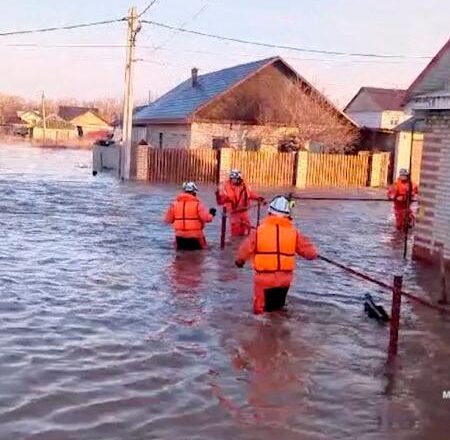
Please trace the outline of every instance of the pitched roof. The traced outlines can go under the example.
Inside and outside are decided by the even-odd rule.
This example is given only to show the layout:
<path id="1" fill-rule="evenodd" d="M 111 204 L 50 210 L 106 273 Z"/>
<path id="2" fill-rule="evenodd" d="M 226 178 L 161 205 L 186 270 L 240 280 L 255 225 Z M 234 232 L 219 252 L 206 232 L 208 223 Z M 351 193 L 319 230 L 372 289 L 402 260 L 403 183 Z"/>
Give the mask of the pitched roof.
<path id="1" fill-rule="evenodd" d="M 59 116 L 67 121 L 70 121 L 81 115 L 82 115 L 88 112 L 92 112 L 98 116 L 98 110 L 97 108 L 89 107 L 67 106 L 59 106 L 58 115 Z"/>
<path id="2" fill-rule="evenodd" d="M 305 79 L 279 56 L 269 58 L 240 65 L 198 76 L 196 87 L 192 86 L 192 77 L 185 81 L 152 103 L 137 111 L 133 119 L 133 123 L 140 124 L 151 122 L 170 122 L 187 121 L 199 109 L 230 90 L 268 66 L 276 62 L 280 62 L 288 69 L 313 93 L 319 95 L 323 101 L 343 118 L 353 125 L 357 125 L 353 120 L 338 109 Z"/>
<path id="3" fill-rule="evenodd" d="M 419 119 L 413 116 L 399 124 L 394 128 L 394 131 L 399 132 L 405 131 L 408 132 L 413 130 L 413 127 L 415 132 L 422 132 L 425 130 L 426 126 L 425 122 L 423 119 Z"/>
<path id="4" fill-rule="evenodd" d="M 405 97 L 406 90 L 400 89 L 377 88 L 373 87 L 361 87 L 357 93 L 350 101 L 344 109 L 344 112 L 351 111 L 351 107 L 358 105 L 358 101 L 360 101 L 358 110 L 353 111 L 371 111 L 402 110 L 402 103 Z"/>
<path id="5" fill-rule="evenodd" d="M 187 118 L 197 109 L 243 80 L 263 67 L 273 62 L 278 57 L 274 57 L 245 64 L 244 64 L 198 76 L 197 85 L 193 88 L 191 77 L 149 105 L 137 112 L 134 118 L 136 122 L 165 119 L 169 119 L 182 120 Z"/>
<path id="6" fill-rule="evenodd" d="M 45 118 L 45 120 L 46 129 L 50 129 L 71 130 L 75 130 L 76 128 L 74 125 L 61 118 L 61 117 L 55 114 L 52 114 Z M 40 128 L 43 128 L 44 122 L 43 120 L 41 120 L 37 122 L 36 126 Z"/>
<path id="7" fill-rule="evenodd" d="M 450 39 L 449 39 L 420 74 L 413 82 L 407 90 L 403 104 L 406 105 L 408 100 L 415 96 L 443 89 L 450 84 L 448 84 L 450 77 Z"/>

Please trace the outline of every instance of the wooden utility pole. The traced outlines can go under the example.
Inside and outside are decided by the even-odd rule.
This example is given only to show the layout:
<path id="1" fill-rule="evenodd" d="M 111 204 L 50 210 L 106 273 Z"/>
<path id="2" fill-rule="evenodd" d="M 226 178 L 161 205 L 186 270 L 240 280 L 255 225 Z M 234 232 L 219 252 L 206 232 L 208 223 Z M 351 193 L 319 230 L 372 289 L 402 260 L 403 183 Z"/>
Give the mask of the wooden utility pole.
<path id="1" fill-rule="evenodd" d="M 136 6 L 129 9 L 128 21 L 126 62 L 125 77 L 124 103 L 123 112 L 122 145 L 120 153 L 119 176 L 121 179 L 130 180 L 131 162 L 132 130 L 133 104 L 133 72 L 135 51 L 136 37 L 141 28 L 138 14 Z"/>
<path id="2" fill-rule="evenodd" d="M 42 120 L 43 126 L 42 124 L 43 132 L 43 139 L 45 142 L 46 136 L 46 116 L 45 97 L 45 93 L 43 90 L 41 98 L 42 114 Z"/>

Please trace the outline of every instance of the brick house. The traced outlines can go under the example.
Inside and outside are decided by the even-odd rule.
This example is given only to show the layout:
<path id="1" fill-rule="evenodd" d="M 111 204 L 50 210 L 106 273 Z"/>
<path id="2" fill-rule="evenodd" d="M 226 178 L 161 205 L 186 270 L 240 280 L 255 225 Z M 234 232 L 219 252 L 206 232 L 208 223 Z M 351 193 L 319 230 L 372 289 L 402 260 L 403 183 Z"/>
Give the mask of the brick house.
<path id="1" fill-rule="evenodd" d="M 304 135 L 300 144 L 306 147 L 310 141 L 327 145 L 340 137 L 332 135 L 340 130 L 357 133 L 356 124 L 338 109 L 282 59 L 276 57 L 236 66 L 199 76 L 197 69 L 192 69 L 191 77 L 151 104 L 140 109 L 133 117 L 133 139 L 135 143 L 144 140 L 154 148 L 215 148 L 230 147 L 244 150 L 277 149 L 288 137 Z M 312 115 L 312 123 L 304 124 L 315 129 L 315 133 L 309 134 L 302 133 L 298 124 L 292 123 L 294 107 L 301 102 L 303 111 Z M 321 118 L 328 118 L 325 122 L 321 122 Z M 326 140 L 324 131 L 330 137 Z"/>
<path id="2" fill-rule="evenodd" d="M 450 39 L 408 89 L 406 95 L 406 107 L 414 112 L 415 119 L 422 121 L 424 128 L 424 136 L 421 169 L 421 182 L 419 202 L 419 212 L 413 250 L 414 258 L 432 261 L 437 261 L 437 252 L 442 246 L 446 261 L 450 266 Z"/>

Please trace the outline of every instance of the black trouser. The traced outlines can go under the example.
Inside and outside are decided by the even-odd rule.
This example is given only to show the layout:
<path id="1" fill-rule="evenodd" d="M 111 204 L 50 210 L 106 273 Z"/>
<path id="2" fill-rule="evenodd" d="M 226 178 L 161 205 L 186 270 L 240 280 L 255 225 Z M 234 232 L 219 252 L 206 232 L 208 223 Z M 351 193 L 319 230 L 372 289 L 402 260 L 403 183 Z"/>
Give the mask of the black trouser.
<path id="1" fill-rule="evenodd" d="M 265 298 L 265 311 L 270 312 L 278 310 L 285 306 L 286 298 L 289 288 L 290 287 L 279 287 L 277 288 L 270 288 L 264 290 Z"/>
<path id="2" fill-rule="evenodd" d="M 201 250 L 202 248 L 200 241 L 196 238 L 190 238 L 180 237 L 176 236 L 176 242 L 177 250 Z"/>

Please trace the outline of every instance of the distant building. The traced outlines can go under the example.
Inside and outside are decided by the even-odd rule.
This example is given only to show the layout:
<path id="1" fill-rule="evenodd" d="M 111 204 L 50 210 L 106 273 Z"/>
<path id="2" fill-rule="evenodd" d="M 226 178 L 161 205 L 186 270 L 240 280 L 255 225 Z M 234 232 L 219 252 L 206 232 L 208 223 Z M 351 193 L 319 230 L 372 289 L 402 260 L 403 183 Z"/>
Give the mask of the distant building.
<path id="1" fill-rule="evenodd" d="M 17 114 L 20 119 L 26 123 L 29 128 L 34 127 L 42 118 L 41 114 L 37 111 L 33 110 L 27 110 L 25 111 L 18 111 Z"/>
<path id="2" fill-rule="evenodd" d="M 112 132 L 113 127 L 98 114 L 98 109 L 94 108 L 71 106 L 60 106 L 58 113 L 59 117 L 75 126 L 77 128 L 79 137 L 84 137 L 101 138 Z"/>
<path id="3" fill-rule="evenodd" d="M 45 121 L 45 128 L 43 119 L 39 120 L 33 130 L 33 139 L 39 141 L 49 141 L 57 143 L 64 143 L 78 138 L 78 131 L 76 126 L 66 121 L 57 115 L 49 115 Z"/>
<path id="4" fill-rule="evenodd" d="M 392 89 L 369 87 L 362 87 L 358 92 L 351 100 L 344 109 L 345 113 L 361 127 L 361 149 L 368 150 L 373 150 L 394 152 L 395 148 L 396 135 L 394 131 L 395 127 L 407 119 L 409 115 L 405 113 L 402 107 L 406 91 L 399 89 Z"/>
<path id="5" fill-rule="evenodd" d="M 434 261 L 438 258 L 438 251 L 442 248 L 448 265 L 450 266 L 450 39 L 407 90 L 405 100 L 405 107 L 414 112 L 415 120 L 422 120 L 424 134 L 423 151 L 421 165 L 421 180 L 419 200 L 419 215 L 417 221 L 413 253 L 416 258 Z"/>
<path id="6" fill-rule="evenodd" d="M 144 140 L 154 148 L 209 148 L 218 149 L 228 147 L 247 150 L 276 149 L 293 136 L 302 138 L 302 148 L 310 141 L 327 145 L 326 134 L 329 141 L 339 142 L 339 132 L 357 133 L 356 125 L 282 59 L 277 57 L 249 63 L 198 76 L 198 69 L 192 69 L 191 77 L 149 105 L 145 106 L 135 113 L 133 119 L 133 142 Z M 308 134 L 299 127 L 303 125 L 292 122 L 300 118 L 305 115 L 304 127 L 309 129 Z"/>

